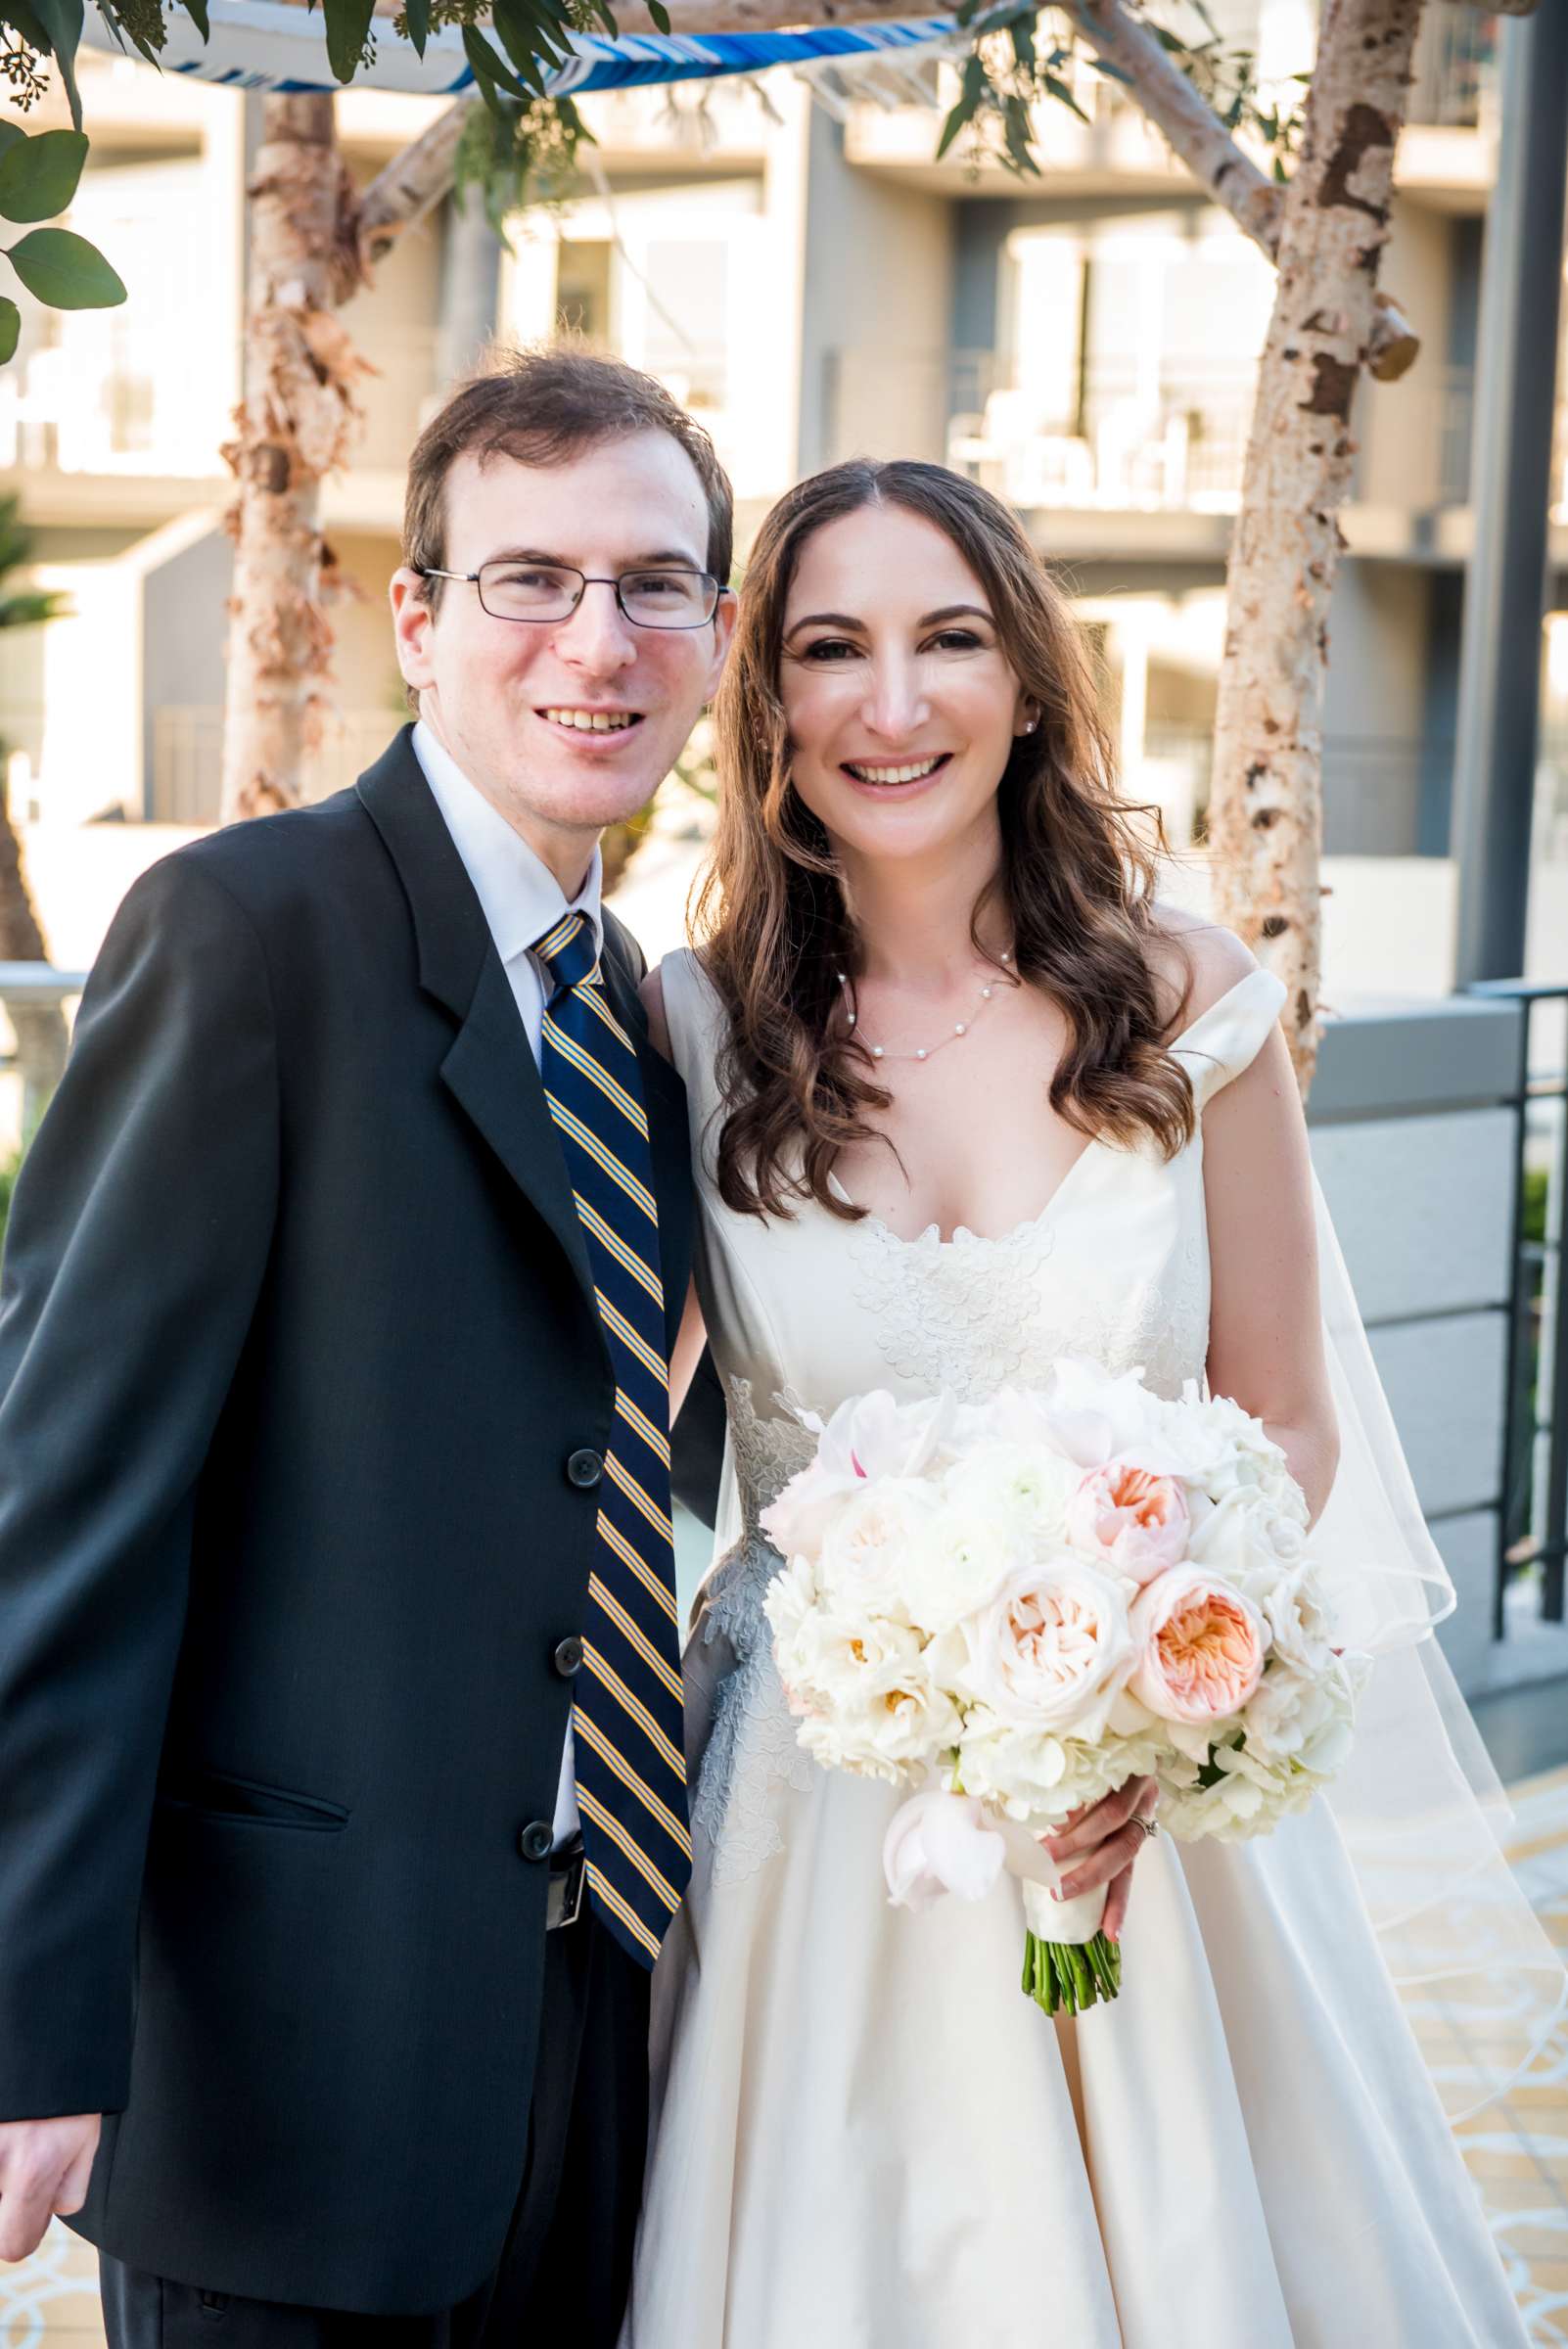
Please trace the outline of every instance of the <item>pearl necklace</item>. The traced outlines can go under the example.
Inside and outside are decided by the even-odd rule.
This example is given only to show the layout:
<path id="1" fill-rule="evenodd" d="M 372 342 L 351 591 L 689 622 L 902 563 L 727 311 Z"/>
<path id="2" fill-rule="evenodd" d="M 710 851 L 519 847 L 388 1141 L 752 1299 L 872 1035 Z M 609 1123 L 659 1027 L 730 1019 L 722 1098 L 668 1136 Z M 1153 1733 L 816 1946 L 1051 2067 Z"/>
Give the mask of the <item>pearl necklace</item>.
<path id="1" fill-rule="evenodd" d="M 976 1012 L 969 1021 L 957 1021 L 949 1034 L 935 1044 L 908 1052 L 894 1052 L 879 1044 L 868 1044 L 866 1048 L 874 1061 L 895 1060 L 925 1062 L 945 1044 L 965 1036 L 981 1007 L 992 998 L 995 990 L 993 982 L 982 987 Z M 840 971 L 836 975 L 840 988 L 852 1001 L 851 982 L 846 973 Z M 999 957 L 1000 964 L 1011 975 L 1012 954 L 1004 951 Z M 848 1026 L 853 1030 L 857 1027 L 857 1013 L 852 1006 L 847 1013 Z"/>

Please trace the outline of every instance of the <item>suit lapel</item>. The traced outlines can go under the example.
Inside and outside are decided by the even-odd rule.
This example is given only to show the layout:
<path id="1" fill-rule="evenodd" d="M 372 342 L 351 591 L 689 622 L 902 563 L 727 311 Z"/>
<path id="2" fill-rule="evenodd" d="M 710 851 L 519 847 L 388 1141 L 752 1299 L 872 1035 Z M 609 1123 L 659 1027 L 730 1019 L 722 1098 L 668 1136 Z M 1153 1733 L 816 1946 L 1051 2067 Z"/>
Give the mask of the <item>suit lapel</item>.
<path id="1" fill-rule="evenodd" d="M 514 997 L 475 892 L 410 745 L 412 727 L 405 727 L 376 765 L 361 777 L 356 790 L 397 870 L 410 910 L 416 940 L 420 987 L 458 1021 L 457 1033 L 439 1070 L 449 1092 L 562 1247 L 597 1321 L 597 1307 L 586 1246 L 557 1135 Z"/>
<path id="2" fill-rule="evenodd" d="M 598 1308 L 586 1245 L 560 1143 L 511 989 L 474 889 L 411 747 L 412 726 L 406 726 L 356 787 L 395 867 L 408 903 L 416 941 L 419 984 L 457 1022 L 457 1032 L 439 1069 L 444 1085 L 561 1247 L 598 1324 Z M 651 1043 L 637 990 L 612 943 L 601 958 L 606 996 L 636 1048 L 649 1121 L 655 1188 L 660 1208 L 661 1263 L 671 1340 L 683 1308 L 691 1249 L 691 1183 L 685 1089 L 678 1075 Z"/>

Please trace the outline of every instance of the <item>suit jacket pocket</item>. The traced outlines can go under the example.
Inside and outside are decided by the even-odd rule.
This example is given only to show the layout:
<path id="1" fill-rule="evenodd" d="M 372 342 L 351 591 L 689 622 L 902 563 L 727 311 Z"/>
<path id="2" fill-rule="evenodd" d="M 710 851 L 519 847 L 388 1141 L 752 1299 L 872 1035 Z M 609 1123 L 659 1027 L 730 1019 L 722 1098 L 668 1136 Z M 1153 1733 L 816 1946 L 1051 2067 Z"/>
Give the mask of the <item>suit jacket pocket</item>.
<path id="1" fill-rule="evenodd" d="M 207 1770 L 171 1772 L 160 1785 L 156 1803 L 164 1815 L 193 1817 L 242 1827 L 267 1826 L 318 1832 L 342 1831 L 351 1815 L 346 1809 L 324 1798 Z"/>

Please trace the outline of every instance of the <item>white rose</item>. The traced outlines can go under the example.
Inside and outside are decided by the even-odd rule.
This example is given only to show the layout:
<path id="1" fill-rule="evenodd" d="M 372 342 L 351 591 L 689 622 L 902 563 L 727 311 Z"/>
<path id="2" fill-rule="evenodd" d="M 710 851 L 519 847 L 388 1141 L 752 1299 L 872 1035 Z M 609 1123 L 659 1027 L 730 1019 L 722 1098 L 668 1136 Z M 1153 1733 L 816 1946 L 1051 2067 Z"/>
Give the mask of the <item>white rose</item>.
<path id="1" fill-rule="evenodd" d="M 904 1594 L 904 1576 L 910 1554 L 926 1533 L 935 1510 L 929 1488 L 881 1476 L 843 1500 L 832 1513 L 822 1537 L 816 1564 L 818 1587 L 834 1611 L 855 1618 L 873 1612 L 906 1623 L 911 1618 Z"/>
<path id="2" fill-rule="evenodd" d="M 1334 1670 L 1309 1676 L 1279 1667 L 1270 1669 L 1243 1711 L 1245 1750 L 1259 1765 L 1287 1761 L 1321 1782 L 1336 1773 L 1347 1760 L 1353 1740 L 1354 1696 L 1348 1676 Z"/>
<path id="3" fill-rule="evenodd" d="M 934 1685 L 919 1656 L 877 1654 L 868 1642 L 849 1641 L 849 1655 L 833 1658 L 821 1685 L 830 1699 L 826 1714 L 808 1714 L 802 1722 L 798 1741 L 821 1763 L 898 1781 L 916 1770 L 931 1766 L 954 1747 L 961 1729 L 961 1716 L 945 1693 Z"/>
<path id="4" fill-rule="evenodd" d="M 1252 1579 L 1261 1571 L 1270 1578 L 1278 1571 L 1269 1533 L 1275 1516 L 1267 1499 L 1251 1488 L 1233 1487 L 1216 1503 L 1200 1490 L 1190 1497 L 1189 1562 L 1251 1593 Z"/>
<path id="5" fill-rule="evenodd" d="M 1272 1651 L 1282 1664 L 1299 1673 L 1314 1677 L 1328 1671 L 1333 1659 L 1334 1626 L 1314 1565 L 1305 1562 L 1276 1576 L 1262 1591 L 1258 1601 L 1270 1629 Z"/>
<path id="6" fill-rule="evenodd" d="M 1046 1562 L 1030 1565 L 1011 1577 L 993 1602 L 960 1626 L 968 1653 L 961 1684 L 1005 1724 L 1094 1739 L 1102 1730 L 1111 1706 L 1132 1668 L 1134 1653 L 1126 1600 L 1116 1581 L 1065 1553 Z"/>

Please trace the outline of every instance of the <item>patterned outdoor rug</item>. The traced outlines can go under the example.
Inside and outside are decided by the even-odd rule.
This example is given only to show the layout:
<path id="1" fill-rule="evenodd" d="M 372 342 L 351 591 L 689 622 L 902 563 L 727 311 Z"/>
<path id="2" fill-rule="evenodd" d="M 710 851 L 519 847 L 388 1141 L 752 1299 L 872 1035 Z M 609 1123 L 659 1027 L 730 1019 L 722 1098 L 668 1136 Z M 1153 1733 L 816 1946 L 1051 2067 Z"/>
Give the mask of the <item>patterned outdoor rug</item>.
<path id="1" fill-rule="evenodd" d="M 1508 2135 L 1499 2134 L 1496 2109 L 1479 2116 L 1460 2131 L 1466 2161 L 1484 2197 L 1533 2341 L 1544 2349 L 1568 2349 L 1568 2020 L 1565 2016 L 1540 2061 L 1507 2100 Z M 102 2349 L 93 2254 L 58 2224 L 32 2261 L 0 2272 L 0 2349 Z M 1509 1850 L 1521 1879 L 1558 1948 L 1568 1957 L 1568 1768 L 1515 1788 L 1516 1831 Z M 1521 2153 L 1515 2130 L 1524 2133 L 1531 2150 Z"/>

